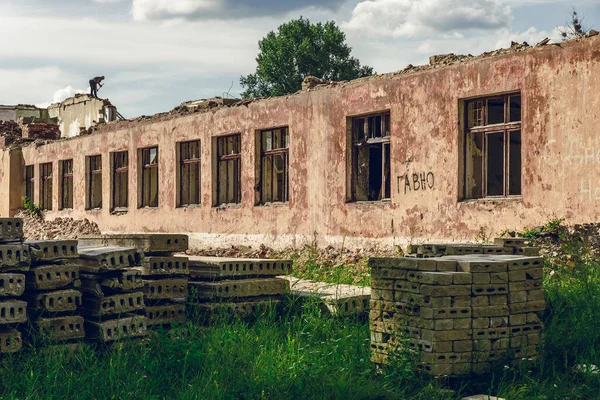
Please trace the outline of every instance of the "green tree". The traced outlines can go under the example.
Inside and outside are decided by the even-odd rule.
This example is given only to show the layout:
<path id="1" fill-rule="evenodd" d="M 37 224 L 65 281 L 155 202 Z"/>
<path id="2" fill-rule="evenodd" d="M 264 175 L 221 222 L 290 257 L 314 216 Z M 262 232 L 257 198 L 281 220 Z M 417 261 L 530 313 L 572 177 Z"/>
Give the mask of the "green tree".
<path id="1" fill-rule="evenodd" d="M 242 94 L 243 98 L 256 97 L 266 97 L 279 96 L 293 93 L 301 89 L 303 79 L 308 75 L 330 80 L 349 80 L 372 75 L 374 70 L 370 67 L 360 64 L 359 60 L 350 55 L 351 49 L 345 42 L 346 36 L 333 21 L 322 23 L 313 24 L 307 19 L 301 17 L 281 25 L 276 32 L 271 31 L 259 43 L 259 53 L 256 59 L 258 65 L 255 73 L 240 77 L 240 84 L 246 89 Z"/>

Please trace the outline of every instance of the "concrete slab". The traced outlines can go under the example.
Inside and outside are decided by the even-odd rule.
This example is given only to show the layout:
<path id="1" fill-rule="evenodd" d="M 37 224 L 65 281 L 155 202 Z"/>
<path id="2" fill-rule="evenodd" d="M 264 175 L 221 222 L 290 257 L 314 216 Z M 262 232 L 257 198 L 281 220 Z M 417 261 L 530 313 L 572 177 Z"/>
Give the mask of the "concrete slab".
<path id="1" fill-rule="evenodd" d="M 139 268 L 143 276 L 154 276 L 177 275 L 189 275 L 188 259 L 187 257 L 173 256 L 149 256 L 142 259 L 142 264 Z"/>
<path id="2" fill-rule="evenodd" d="M 27 304 L 25 301 L 17 300 L 2 300 L 0 303 L 0 324 L 4 324 L 23 323 L 27 321 Z"/>
<path id="3" fill-rule="evenodd" d="M 0 353 L 12 353 L 21 350 L 22 346 L 22 341 L 21 332 L 13 328 L 7 327 L 2 327 L 0 330 Z"/>
<path id="4" fill-rule="evenodd" d="M 346 315 L 366 313 L 369 311 L 369 304 L 371 296 L 371 288 L 351 285 L 339 284 L 331 284 L 309 280 L 300 279 L 289 276 L 280 276 L 277 278 L 289 280 L 290 284 L 290 294 L 295 297 L 319 299 L 321 311 L 328 314 L 341 315 Z"/>
<path id="5" fill-rule="evenodd" d="M 77 240 L 38 240 L 34 241 L 25 241 L 24 244 L 29 245 L 32 259 L 32 263 L 42 263 L 47 261 L 51 261 L 65 259 L 78 258 L 78 253 L 77 248 L 78 244 Z"/>
<path id="6" fill-rule="evenodd" d="M 101 274 L 88 274 L 84 273 L 80 275 L 81 281 L 81 290 L 87 294 L 95 297 L 100 298 L 128 291 L 142 291 L 146 284 L 142 279 L 141 271 L 135 269 L 116 271 Z"/>
<path id="7" fill-rule="evenodd" d="M 80 263 L 80 271 L 88 273 L 98 273 L 126 269 L 140 264 L 141 256 L 135 248 L 131 247 L 85 247 L 80 244 L 78 247 Z"/>
<path id="8" fill-rule="evenodd" d="M 185 304 L 165 304 L 167 305 L 150 306 L 146 307 L 145 311 L 148 326 L 178 323 L 183 323 L 186 321 Z"/>
<path id="9" fill-rule="evenodd" d="M 0 246 L 0 271 L 28 271 L 31 263 L 31 255 L 28 246 L 20 244 L 5 244 Z"/>
<path id="10" fill-rule="evenodd" d="M 85 320 L 85 328 L 88 338 L 98 340 L 102 342 L 110 342 L 130 338 L 148 336 L 147 325 L 147 320 L 145 316 L 135 315 L 126 315 L 121 318 L 104 321 L 101 322 L 89 320 Z"/>
<path id="11" fill-rule="evenodd" d="M 25 285 L 26 279 L 24 274 L 16 273 L 0 273 L 0 297 L 19 297 L 24 293 L 25 289 Z"/>
<path id="12" fill-rule="evenodd" d="M 61 264 L 38 266 L 31 269 L 26 275 L 27 290 L 35 289 L 36 290 L 50 290 L 62 288 L 72 284 L 76 287 L 76 286 L 80 285 L 79 278 L 79 265 L 74 263 L 64 263 L 66 264 Z"/>
<path id="13" fill-rule="evenodd" d="M 81 339 L 85 337 L 84 322 L 84 318 L 80 316 L 64 316 L 66 317 L 48 318 L 40 318 L 35 323 L 39 332 L 44 338 L 52 340 L 61 340 Z"/>
<path id="14" fill-rule="evenodd" d="M 108 234 L 96 236 L 84 236 L 79 238 L 80 245 L 89 246 L 112 246 L 133 247 L 144 254 L 163 253 L 185 252 L 188 248 L 188 236 L 179 234 L 164 234 Z"/>
<path id="15" fill-rule="evenodd" d="M 188 262 L 190 270 L 190 275 L 192 279 L 225 279 L 235 277 L 269 276 L 286 275 L 292 272 L 292 260 L 272 259 L 229 258 L 221 257 L 195 256 L 190 256 Z"/>
<path id="16" fill-rule="evenodd" d="M 210 282 L 199 282 L 189 281 L 190 298 L 201 300 L 214 300 L 221 299 L 242 298 L 259 296 L 282 295 L 289 294 L 289 281 L 284 279 L 272 278 L 257 279 L 229 280 Z"/>
<path id="17" fill-rule="evenodd" d="M 28 302 L 29 310 L 33 313 L 41 313 L 46 312 L 50 313 L 65 312 L 74 312 L 82 305 L 82 293 L 76 290 L 70 289 L 68 290 L 63 290 L 41 293 L 31 297 L 29 303 Z"/>
<path id="18" fill-rule="evenodd" d="M 21 218 L 0 218 L 0 242 L 22 241 L 24 237 L 23 228 L 23 222 Z"/>
<path id="19" fill-rule="evenodd" d="M 86 297 L 83 306 L 86 315 L 101 317 L 122 314 L 144 309 L 145 307 L 144 296 L 144 292 L 135 292 L 112 295 L 101 298 L 91 297 Z"/>
<path id="20" fill-rule="evenodd" d="M 174 300 L 187 301 L 188 297 L 188 278 L 168 278 L 170 279 L 146 280 L 145 282 L 147 286 L 145 293 L 146 293 L 146 299 L 150 301 L 163 300 Z"/>

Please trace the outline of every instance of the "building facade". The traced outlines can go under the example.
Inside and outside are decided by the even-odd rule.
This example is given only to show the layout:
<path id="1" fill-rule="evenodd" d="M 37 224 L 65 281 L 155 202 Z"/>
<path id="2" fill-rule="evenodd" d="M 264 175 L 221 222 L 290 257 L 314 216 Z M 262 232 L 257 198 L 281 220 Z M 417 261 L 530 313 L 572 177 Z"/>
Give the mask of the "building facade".
<path id="1" fill-rule="evenodd" d="M 176 113 L 103 125 L 92 134 L 35 145 L 7 148 L 0 152 L 0 216 L 12 215 L 21 205 L 21 196 L 28 195 L 47 210 L 47 218 L 66 216 L 94 220 L 103 232 L 188 232 L 192 246 L 246 245 L 295 246 L 316 241 L 319 245 L 340 244 L 350 247 L 399 244 L 410 242 L 472 240 L 479 235 L 496 235 L 506 229 L 521 229 L 561 218 L 572 223 L 597 221 L 600 216 L 600 137 L 597 133 L 600 120 L 600 35 L 579 41 L 508 51 L 496 55 L 470 58 L 450 65 L 437 65 L 306 90 L 289 96 L 224 106 L 184 115 Z"/>

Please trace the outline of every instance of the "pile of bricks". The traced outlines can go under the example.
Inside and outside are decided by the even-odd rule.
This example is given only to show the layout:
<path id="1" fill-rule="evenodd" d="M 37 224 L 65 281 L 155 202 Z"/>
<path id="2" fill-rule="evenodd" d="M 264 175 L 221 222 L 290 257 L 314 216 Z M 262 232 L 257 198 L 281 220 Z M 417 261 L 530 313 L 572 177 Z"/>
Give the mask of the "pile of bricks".
<path id="1" fill-rule="evenodd" d="M 496 362 L 515 362 L 536 357 L 541 340 L 542 324 L 536 313 L 545 308 L 542 286 L 542 258 L 517 255 L 511 254 L 485 254 L 449 255 L 427 258 L 373 258 L 369 260 L 372 271 L 372 292 L 370 317 L 372 360 L 376 363 L 388 363 L 390 354 L 400 351 L 412 351 L 416 353 L 421 370 L 435 376 L 455 376 L 488 372 Z M 516 247 L 526 242 L 507 238 L 505 242 L 498 242 L 497 247 Z"/>
<path id="2" fill-rule="evenodd" d="M 144 290 L 144 294 L 146 322 L 149 327 L 156 327 L 185 322 L 186 318 L 185 305 L 188 299 L 188 289 L 189 273 L 187 257 L 178 256 L 174 253 L 185 252 L 188 248 L 188 239 L 187 235 L 161 234 L 115 234 L 113 235 L 88 236 L 81 239 L 82 244 L 98 246 L 126 246 L 134 248 L 138 251 L 141 259 L 141 266 L 134 269 L 140 275 Z"/>
<path id="3" fill-rule="evenodd" d="M 27 321 L 27 303 L 21 299 L 25 289 L 25 277 L 23 273 L 30 269 L 30 255 L 28 247 L 22 243 L 23 239 L 23 225 L 21 219 L 13 218 L 0 218 L 0 353 L 18 352 L 22 347 L 22 335 L 18 325 Z"/>
<path id="4" fill-rule="evenodd" d="M 85 315 L 85 329 L 89 338 L 105 343 L 127 338 L 133 338 L 142 337 L 148 334 L 145 314 L 144 285 L 140 271 L 133 267 L 140 266 L 140 257 L 135 248 L 125 247 L 97 247 L 83 246 L 79 244 L 79 254 L 81 289 L 83 296 L 83 308 Z"/>
<path id="5" fill-rule="evenodd" d="M 34 332 L 45 342 L 71 342 L 83 339 L 85 336 L 84 321 L 82 316 L 78 315 L 82 304 L 82 295 L 78 288 L 80 286 L 77 244 L 77 240 L 49 240 L 47 241 L 30 241 L 24 242 L 30 249 L 32 269 L 27 273 L 26 286 L 26 293 L 28 301 L 29 317 L 34 328 Z"/>
<path id="6" fill-rule="evenodd" d="M 234 316 L 242 318 L 252 316 L 259 310 L 263 310 L 267 307 L 278 306 L 283 296 L 289 294 L 290 285 L 288 280 L 277 278 L 277 275 L 286 275 L 290 273 L 292 264 L 291 260 L 226 258 L 218 257 L 190 256 L 189 260 L 190 278 L 190 304 L 196 313 L 208 322 L 213 321 L 218 318 Z"/>

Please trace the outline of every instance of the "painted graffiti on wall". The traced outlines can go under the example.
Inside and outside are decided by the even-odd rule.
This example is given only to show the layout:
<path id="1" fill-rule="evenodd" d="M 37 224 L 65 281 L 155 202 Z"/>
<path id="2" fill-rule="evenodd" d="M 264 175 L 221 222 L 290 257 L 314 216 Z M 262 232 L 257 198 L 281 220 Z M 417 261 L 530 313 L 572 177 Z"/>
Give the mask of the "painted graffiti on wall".
<path id="1" fill-rule="evenodd" d="M 401 175 L 397 177 L 398 183 L 398 194 L 404 189 L 404 195 L 412 191 L 417 191 L 432 190 L 435 185 L 435 177 L 433 172 L 420 172 L 416 173 Z"/>
<path id="2" fill-rule="evenodd" d="M 595 201 L 600 201 L 600 186 L 596 184 L 596 179 L 588 178 L 584 178 L 582 177 L 580 181 L 580 187 L 579 191 L 580 195 L 582 201 L 586 201 L 590 202 Z"/>

